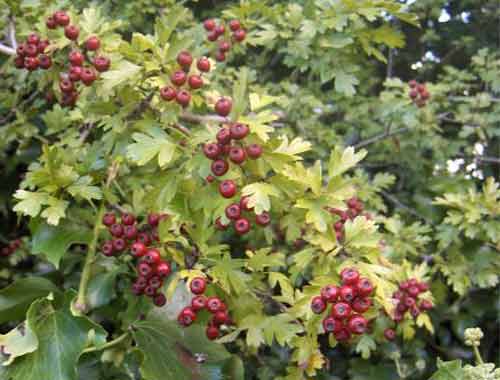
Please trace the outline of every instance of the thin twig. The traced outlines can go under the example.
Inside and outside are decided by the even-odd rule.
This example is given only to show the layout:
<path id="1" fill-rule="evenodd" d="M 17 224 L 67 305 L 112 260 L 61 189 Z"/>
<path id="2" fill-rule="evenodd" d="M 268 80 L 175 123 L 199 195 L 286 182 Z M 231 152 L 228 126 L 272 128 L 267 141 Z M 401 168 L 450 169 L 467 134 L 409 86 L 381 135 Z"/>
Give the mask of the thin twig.
<path id="1" fill-rule="evenodd" d="M 10 44 L 14 50 L 16 50 L 18 45 L 16 40 L 16 36 L 15 23 L 14 17 L 11 17 L 9 23 L 8 27 L 8 31 L 7 36 Z"/>
<path id="2" fill-rule="evenodd" d="M 0 44 L 0 52 L 9 55 L 15 55 L 16 53 L 16 49 L 12 49 L 14 48 L 8 46 L 1 43 Z"/>
<path id="3" fill-rule="evenodd" d="M 200 124 L 209 123 L 228 123 L 231 121 L 229 118 L 216 115 L 198 115 L 185 111 L 179 117 L 180 119 L 188 122 Z"/>
<path id="4" fill-rule="evenodd" d="M 415 210 L 404 204 L 397 198 L 393 195 L 381 189 L 380 193 L 382 196 L 395 205 L 395 206 L 420 219 L 433 226 L 433 222 L 431 220 L 420 214 Z"/>
<path id="5" fill-rule="evenodd" d="M 358 143 L 354 145 L 354 148 L 358 149 L 377 142 L 388 138 L 395 135 L 405 133 L 411 130 L 409 129 L 411 128 L 406 127 L 395 130 L 389 131 L 386 126 L 386 131 L 380 134 L 375 135 Z"/>

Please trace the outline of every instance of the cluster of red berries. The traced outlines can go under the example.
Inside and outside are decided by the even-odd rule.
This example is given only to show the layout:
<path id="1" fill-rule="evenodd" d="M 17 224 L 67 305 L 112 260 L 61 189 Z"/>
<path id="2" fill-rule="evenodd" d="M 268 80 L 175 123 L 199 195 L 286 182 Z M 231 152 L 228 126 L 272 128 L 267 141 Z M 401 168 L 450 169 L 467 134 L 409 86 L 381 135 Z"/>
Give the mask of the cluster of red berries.
<path id="1" fill-rule="evenodd" d="M 177 103 L 183 107 L 187 107 L 189 105 L 191 98 L 191 93 L 186 89 L 180 88 L 187 83 L 189 89 L 194 90 L 200 89 L 204 85 L 202 74 L 210 71 L 210 62 L 208 58 L 204 57 L 199 58 L 196 63 L 196 67 L 200 73 L 189 74 L 193 61 L 192 55 L 187 51 L 181 51 L 177 57 L 177 63 L 181 67 L 170 75 L 170 81 L 173 86 L 166 86 L 160 89 L 160 95 L 163 100 L 168 101 L 172 101 L 175 99 Z"/>
<path id="2" fill-rule="evenodd" d="M 129 213 L 123 213 L 119 223 L 114 213 L 106 213 L 103 218 L 103 223 L 108 229 L 113 239 L 104 242 L 101 247 L 102 253 L 107 256 L 116 256 L 128 250 L 133 257 L 140 259 L 136 268 L 138 276 L 132 286 L 132 291 L 136 296 L 145 295 L 152 298 L 155 305 L 159 307 L 163 306 L 166 302 L 166 298 L 164 294 L 159 291 L 163 284 L 164 279 L 171 274 L 171 265 L 166 261 L 162 260 L 160 251 L 151 246 L 159 240 L 157 228 L 161 220 L 164 216 L 157 214 L 149 214 L 147 218 L 147 223 L 142 228 L 138 228 L 135 216 Z"/>
<path id="3" fill-rule="evenodd" d="M 347 268 L 341 271 L 341 286 L 327 285 L 321 289 L 321 295 L 313 297 L 311 304 L 312 311 L 316 314 L 322 314 L 327 308 L 327 304 L 332 304 L 330 313 L 324 318 L 322 323 L 325 333 L 333 333 L 337 341 L 346 341 L 350 339 L 353 334 L 357 335 L 364 334 L 368 328 L 368 321 L 362 314 L 368 311 L 373 304 L 370 297 L 374 289 L 373 285 L 369 279 L 361 277 L 359 271 L 353 268 Z"/>
<path id="4" fill-rule="evenodd" d="M 425 84 L 418 83 L 416 80 L 410 80 L 408 83 L 410 87 L 409 96 L 412 101 L 420 108 L 424 107 L 426 105 L 427 101 L 430 97 L 430 94 L 427 89 L 425 85 Z"/>
<path id="5" fill-rule="evenodd" d="M 214 42 L 218 41 L 217 49 L 214 56 L 217 61 L 222 62 L 226 60 L 226 54 L 230 51 L 232 46 L 230 41 L 226 32 L 226 28 L 222 22 L 217 25 L 216 21 L 212 19 L 204 20 L 204 27 L 207 32 L 207 41 Z M 236 43 L 242 42 L 246 37 L 246 31 L 243 29 L 239 20 L 234 19 L 229 22 L 229 28 L 232 33 L 231 40 Z M 218 39 L 224 37 L 220 40 Z"/>
<path id="6" fill-rule="evenodd" d="M 13 254 L 16 250 L 20 248 L 23 242 L 19 239 L 14 239 L 16 240 L 11 241 L 6 245 L 0 249 L 0 256 L 5 257 L 7 257 Z"/>
<path id="7" fill-rule="evenodd" d="M 421 311 L 427 311 L 433 308 L 432 302 L 426 299 L 419 300 L 421 294 L 429 290 L 429 283 L 421 282 L 414 278 L 399 283 L 399 290 L 393 293 L 392 298 L 396 305 L 396 309 L 393 316 L 393 320 L 397 323 L 401 322 L 404 318 L 406 312 L 409 312 L 413 318 L 417 318 Z"/>
<path id="8" fill-rule="evenodd" d="M 364 208 L 363 202 L 357 198 L 355 197 L 349 199 L 346 203 L 348 209 L 345 211 L 339 209 L 331 208 L 328 209 L 329 212 L 336 215 L 341 218 L 333 225 L 336 235 L 337 241 L 343 241 L 345 233 L 344 229 L 344 225 L 347 220 L 352 220 L 356 217 L 361 214 Z M 362 215 L 364 215 L 367 219 L 371 219 L 371 216 L 366 213 Z"/>
<path id="9" fill-rule="evenodd" d="M 25 68 L 29 71 L 34 71 L 40 68 L 44 70 L 49 69 L 52 65 L 51 57 L 47 54 L 44 53 L 50 43 L 48 39 L 41 39 L 39 35 L 34 32 L 27 37 L 26 41 L 18 46 L 16 52 L 17 54 L 14 60 L 15 67 L 19 69 Z"/>
<path id="10" fill-rule="evenodd" d="M 185 327 L 189 326 L 197 320 L 197 313 L 201 312 L 205 310 L 212 314 L 212 318 L 208 323 L 206 330 L 206 336 L 211 340 L 218 338 L 220 334 L 220 326 L 232 324 L 232 321 L 227 310 L 226 304 L 219 298 L 215 296 L 207 297 L 204 295 L 207 284 L 205 278 L 197 277 L 190 282 L 190 291 L 196 296 L 191 300 L 191 305 L 182 309 L 178 316 L 178 321 L 181 326 Z"/>
<path id="11" fill-rule="evenodd" d="M 249 197 L 244 196 L 240 198 L 239 202 L 232 203 L 225 208 L 225 215 L 233 224 L 236 233 L 243 235 L 250 231 L 251 224 L 248 218 L 244 216 L 244 212 L 253 212 L 254 208 L 249 206 Z M 271 220 L 270 214 L 265 211 L 260 214 L 255 214 L 255 222 L 258 226 L 265 227 L 270 224 Z M 221 217 L 216 219 L 216 228 L 220 230 L 226 230 L 229 226 L 222 223 Z M 224 180 L 221 185 L 225 182 Z"/>

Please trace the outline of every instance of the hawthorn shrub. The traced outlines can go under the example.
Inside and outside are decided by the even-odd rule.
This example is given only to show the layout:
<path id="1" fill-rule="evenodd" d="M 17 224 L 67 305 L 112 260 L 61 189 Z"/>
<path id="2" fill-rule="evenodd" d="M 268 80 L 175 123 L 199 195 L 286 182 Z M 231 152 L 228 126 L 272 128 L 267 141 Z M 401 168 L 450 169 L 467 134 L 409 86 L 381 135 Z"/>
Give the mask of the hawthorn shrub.
<path id="1" fill-rule="evenodd" d="M 160 0 L 124 2 L 2 1 L 0 144 L 2 188 L 0 271 L 0 377 L 5 380 L 158 379 L 478 379 L 498 379 L 498 285 L 500 238 L 500 191 L 497 183 L 500 147 L 500 58 L 488 40 L 474 45 L 468 65 L 429 67 L 412 74 L 407 61 L 415 51 L 404 52 L 405 37 L 433 45 L 431 36 L 412 37 L 420 23 L 436 16 L 436 3 L 408 5 L 395 1 L 244 1 L 213 5 Z M 471 23 L 489 26 L 490 18 L 477 22 L 477 8 L 472 9 Z M 447 9 L 463 18 L 464 5 Z"/>

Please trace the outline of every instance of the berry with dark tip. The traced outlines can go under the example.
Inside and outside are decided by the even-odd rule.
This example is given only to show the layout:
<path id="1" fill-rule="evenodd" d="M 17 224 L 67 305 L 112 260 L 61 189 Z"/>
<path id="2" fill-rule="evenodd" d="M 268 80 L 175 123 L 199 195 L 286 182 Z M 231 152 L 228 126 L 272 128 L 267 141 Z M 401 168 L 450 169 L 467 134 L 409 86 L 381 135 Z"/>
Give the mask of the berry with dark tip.
<path id="1" fill-rule="evenodd" d="M 136 240 L 139 242 L 143 243 L 146 247 L 147 246 L 151 243 L 151 239 L 149 235 L 147 233 L 143 232 L 139 233 Z"/>
<path id="2" fill-rule="evenodd" d="M 81 79 L 82 67 L 78 66 L 71 66 L 69 70 L 68 76 L 71 81 L 76 82 L 80 80 Z"/>
<path id="3" fill-rule="evenodd" d="M 243 196 L 240 200 L 240 208 L 245 211 L 252 211 L 253 209 L 253 207 L 250 207 L 249 204 L 250 197 L 248 196 Z"/>
<path id="4" fill-rule="evenodd" d="M 142 257 L 147 253 L 147 249 L 146 245 L 141 242 L 137 242 L 137 241 L 132 244 L 130 249 L 131 253 L 134 257 Z"/>
<path id="5" fill-rule="evenodd" d="M 73 91 L 74 90 L 74 86 L 72 81 L 68 79 L 64 79 L 60 81 L 59 86 L 61 91 L 65 93 L 69 93 Z"/>
<path id="6" fill-rule="evenodd" d="M 241 42 L 245 40 L 246 36 L 246 31 L 243 29 L 239 29 L 233 33 L 234 40 L 238 42 Z"/>
<path id="7" fill-rule="evenodd" d="M 94 58 L 93 63 L 94 66 L 98 72 L 104 72 L 108 70 L 109 70 L 111 62 L 109 58 L 103 56 L 99 56 Z"/>
<path id="8" fill-rule="evenodd" d="M 160 89 L 160 95 L 162 99 L 166 101 L 170 101 L 176 98 L 177 93 L 175 89 L 173 87 L 169 86 L 165 86 Z"/>
<path id="9" fill-rule="evenodd" d="M 234 19 L 229 22 L 229 26 L 231 30 L 231 31 L 235 31 L 240 29 L 241 28 L 241 24 L 240 24 L 239 20 Z"/>
<path id="10" fill-rule="evenodd" d="M 53 16 L 49 16 L 46 21 L 46 25 L 48 29 L 56 29 L 58 25 L 56 21 Z"/>
<path id="11" fill-rule="evenodd" d="M 239 204 L 235 203 L 228 205 L 225 210 L 225 214 L 229 220 L 236 220 L 240 218 L 241 214 L 241 210 Z"/>
<path id="12" fill-rule="evenodd" d="M 251 145 L 247 146 L 246 151 L 249 158 L 253 159 L 257 159 L 262 156 L 263 151 L 262 147 L 258 144 L 249 144 Z"/>
<path id="13" fill-rule="evenodd" d="M 229 158 L 233 163 L 238 164 L 238 165 L 243 163 L 246 159 L 246 154 L 244 149 L 240 147 L 236 146 L 234 146 L 230 148 L 229 153 Z"/>
<path id="14" fill-rule="evenodd" d="M 202 310 L 206 308 L 207 300 L 207 298 L 206 297 L 202 295 L 197 295 L 199 296 L 194 297 L 191 302 L 191 306 L 194 311 L 197 311 Z"/>
<path id="15" fill-rule="evenodd" d="M 227 312 L 228 311 L 216 311 L 218 312 L 214 313 L 213 322 L 216 326 L 219 326 L 223 324 L 227 324 L 228 320 L 229 320 L 229 316 Z"/>
<path id="16" fill-rule="evenodd" d="M 67 25 L 64 30 L 64 33 L 67 38 L 71 40 L 75 40 L 78 38 L 79 34 L 80 31 L 78 27 L 74 25 Z"/>
<path id="17" fill-rule="evenodd" d="M 123 235 L 123 225 L 116 223 L 109 227 L 109 229 L 110 233 L 115 237 L 122 237 Z"/>
<path id="18" fill-rule="evenodd" d="M 240 235 L 243 235 L 249 232 L 250 228 L 250 222 L 245 218 L 241 218 L 237 220 L 236 220 L 234 224 L 235 231 Z"/>
<path id="19" fill-rule="evenodd" d="M 209 59 L 205 57 L 202 57 L 198 59 L 197 64 L 197 68 L 202 72 L 209 72 L 211 67 L 211 65 Z"/>
<path id="20" fill-rule="evenodd" d="M 155 306 L 160 307 L 164 306 L 165 305 L 167 300 L 166 299 L 165 295 L 162 293 L 158 293 L 160 294 L 156 294 L 153 298 L 153 302 Z"/>
<path id="21" fill-rule="evenodd" d="M 52 66 L 52 62 L 51 58 L 48 55 L 42 54 L 39 57 L 39 64 L 40 68 L 45 70 L 50 68 Z"/>
<path id="22" fill-rule="evenodd" d="M 218 338 L 219 334 L 219 329 L 218 327 L 213 325 L 208 325 L 206 331 L 206 335 L 209 340 L 214 340 Z"/>
<path id="23" fill-rule="evenodd" d="M 56 21 L 57 25 L 61 26 L 65 26 L 69 25 L 70 21 L 70 18 L 68 14 L 64 11 L 60 10 L 61 11 L 56 11 L 53 16 L 55 21 Z"/>
<path id="24" fill-rule="evenodd" d="M 185 72 L 181 70 L 178 70 L 171 74 L 170 79 L 173 84 L 177 86 L 181 86 L 186 82 L 187 78 L 187 76 Z"/>
<path id="25" fill-rule="evenodd" d="M 230 143 L 232 136 L 231 138 L 231 134 L 230 129 L 226 128 L 221 128 L 217 133 L 216 138 L 219 144 L 225 144 L 223 145 Z"/>
<path id="26" fill-rule="evenodd" d="M 231 137 L 232 139 L 239 140 L 243 139 L 248 136 L 248 135 L 250 131 L 248 125 L 240 123 L 236 123 L 231 125 L 230 129 Z"/>
<path id="27" fill-rule="evenodd" d="M 338 299 L 339 293 L 339 289 L 337 286 L 333 285 L 327 285 L 321 289 L 321 293 L 320 293 L 323 300 L 328 303 L 332 303 L 336 301 Z"/>
<path id="28" fill-rule="evenodd" d="M 135 223 L 136 219 L 134 215 L 130 213 L 123 213 L 121 216 L 121 220 L 124 225 L 132 225 Z"/>
<path id="29" fill-rule="evenodd" d="M 206 289 L 206 282 L 205 278 L 201 277 L 194 277 L 190 284 L 190 289 L 193 294 L 200 295 L 204 293 Z"/>
<path id="30" fill-rule="evenodd" d="M 236 193 L 237 189 L 236 185 L 233 180 L 223 180 L 219 185 L 219 191 L 221 195 L 225 198 L 232 198 Z M 215 173 L 214 173 L 214 174 L 218 175 Z"/>
<path id="31" fill-rule="evenodd" d="M 323 328 L 326 333 L 330 333 L 338 331 L 342 328 L 342 322 L 338 320 L 331 316 L 327 316 L 322 322 Z"/>
<path id="32" fill-rule="evenodd" d="M 208 41 L 213 42 L 217 40 L 219 36 L 216 31 L 210 31 L 207 35 L 207 37 Z"/>
<path id="33" fill-rule="evenodd" d="M 356 285 L 359 280 L 360 276 L 358 271 L 356 269 L 352 268 L 344 268 L 340 274 L 342 282 L 345 285 Z"/>
<path id="34" fill-rule="evenodd" d="M 347 325 L 351 333 L 359 335 L 365 333 L 367 329 L 368 323 L 368 322 L 363 316 L 359 315 L 353 315 L 349 320 Z"/>
<path id="35" fill-rule="evenodd" d="M 187 107 L 189 105 L 191 98 L 191 96 L 189 92 L 185 90 L 182 90 L 178 92 L 176 96 L 176 101 L 179 105 L 183 107 Z"/>
<path id="36" fill-rule="evenodd" d="M 161 260 L 161 256 L 159 251 L 158 250 L 153 248 L 154 249 L 149 249 L 144 256 L 144 261 L 149 264 L 151 265 L 155 265 L 159 264 Z"/>
<path id="37" fill-rule="evenodd" d="M 162 278 L 167 277 L 171 272 L 171 268 L 169 263 L 165 261 L 162 261 L 158 263 L 155 269 L 156 274 Z"/>
<path id="38" fill-rule="evenodd" d="M 433 303 L 430 301 L 425 299 L 421 301 L 419 306 L 421 310 L 426 311 L 431 310 L 433 307 Z"/>
<path id="39" fill-rule="evenodd" d="M 340 342 L 347 341 L 351 338 L 351 333 L 348 328 L 345 327 L 340 330 L 336 332 L 334 332 L 335 339 Z"/>
<path id="40" fill-rule="evenodd" d="M 113 247 L 116 252 L 123 252 L 123 251 L 126 247 L 127 243 L 126 242 L 123 238 L 115 238 L 117 239 L 113 239 L 112 244 L 113 242 Z"/>
<path id="41" fill-rule="evenodd" d="M 214 143 L 208 143 L 203 146 L 203 151 L 205 156 L 210 159 L 214 160 L 221 154 L 221 150 L 218 144 Z"/>
<path id="42" fill-rule="evenodd" d="M 218 115 L 223 116 L 223 117 L 228 116 L 231 111 L 232 106 L 232 102 L 229 98 L 225 98 L 223 97 L 219 99 L 218 99 L 215 105 L 215 110 Z"/>
<path id="43" fill-rule="evenodd" d="M 206 19 L 203 24 L 204 28 L 208 31 L 211 31 L 215 29 L 216 28 L 216 24 L 215 20 L 211 19 Z"/>
<path id="44" fill-rule="evenodd" d="M 351 305 L 354 311 L 358 312 L 359 313 L 364 313 L 369 310 L 370 306 L 371 308 L 372 303 L 371 299 L 367 298 L 360 297 L 356 297 L 352 303 Z"/>
<path id="45" fill-rule="evenodd" d="M 360 278 L 357 284 L 357 290 L 359 295 L 363 296 L 367 296 L 371 295 L 374 289 L 372 282 L 369 279 L 365 278 Z"/>
<path id="46" fill-rule="evenodd" d="M 229 226 L 230 225 L 224 225 L 220 217 L 218 217 L 215 222 L 215 225 L 217 229 L 222 231 L 226 230 Z"/>
<path id="47" fill-rule="evenodd" d="M 213 296 L 215 297 L 209 297 L 207 300 L 206 306 L 208 311 L 211 313 L 215 313 L 219 311 L 223 310 L 223 304 L 221 300 L 217 297 Z"/>
<path id="48" fill-rule="evenodd" d="M 100 40 L 99 38 L 95 36 L 91 36 L 86 40 L 85 45 L 86 49 L 90 51 L 95 51 L 99 49 L 100 47 Z"/>
<path id="49" fill-rule="evenodd" d="M 332 308 L 331 312 L 334 317 L 338 319 L 343 319 L 348 318 L 351 314 L 352 310 L 350 305 L 348 303 L 344 302 L 339 302 L 335 304 L 334 304 Z"/>
<path id="50" fill-rule="evenodd" d="M 220 36 L 225 33 L 225 29 L 224 25 L 220 24 L 215 27 L 215 32 L 216 32 L 218 36 Z"/>
<path id="51" fill-rule="evenodd" d="M 311 303 L 311 309 L 315 314 L 319 314 L 323 313 L 326 308 L 326 304 L 322 297 L 318 296 L 316 296 L 312 298 Z"/>
<path id="52" fill-rule="evenodd" d="M 84 59 L 84 55 L 79 51 L 74 50 L 69 53 L 68 58 L 69 61 L 72 66 L 82 66 L 85 58 Z"/>
<path id="53" fill-rule="evenodd" d="M 94 70 L 90 68 L 84 68 L 81 73 L 80 76 L 80 78 L 83 84 L 87 86 L 90 86 L 96 79 L 96 74 Z"/>
<path id="54" fill-rule="evenodd" d="M 224 53 L 228 52 L 231 48 L 231 44 L 227 41 L 220 41 L 219 44 L 219 51 Z"/>
<path id="55" fill-rule="evenodd" d="M 151 266 L 151 265 L 144 261 L 142 261 L 138 264 L 137 269 L 138 274 L 146 278 L 149 278 L 153 273 L 153 269 Z"/>
<path id="56" fill-rule="evenodd" d="M 389 341 L 393 341 L 395 339 L 396 335 L 396 333 L 394 329 L 390 328 L 386 328 L 384 331 L 384 337 Z"/>
<path id="57" fill-rule="evenodd" d="M 255 220 L 256 224 L 260 226 L 264 227 L 270 224 L 271 220 L 270 214 L 269 213 L 264 211 L 260 214 L 256 215 Z"/>
<path id="58" fill-rule="evenodd" d="M 191 54 L 187 51 L 181 51 L 177 56 L 177 62 L 181 67 L 186 68 L 188 69 L 191 65 L 193 61 L 193 58 Z"/>
<path id="59" fill-rule="evenodd" d="M 134 240 L 137 236 L 138 232 L 136 226 L 132 225 L 126 225 L 124 228 L 124 235 L 126 239 L 130 240 Z"/>
<path id="60" fill-rule="evenodd" d="M 188 83 L 191 89 L 198 89 L 202 87 L 203 85 L 203 79 L 198 75 L 190 75 L 188 79 Z"/>
<path id="61" fill-rule="evenodd" d="M 110 241 L 105 241 L 101 247 L 101 249 L 102 253 L 106 256 L 113 256 L 114 252 L 113 243 Z"/>
<path id="62" fill-rule="evenodd" d="M 216 52 L 215 57 L 216 61 L 220 62 L 224 62 L 226 60 L 226 56 L 225 53 L 219 50 L 219 51 Z"/>

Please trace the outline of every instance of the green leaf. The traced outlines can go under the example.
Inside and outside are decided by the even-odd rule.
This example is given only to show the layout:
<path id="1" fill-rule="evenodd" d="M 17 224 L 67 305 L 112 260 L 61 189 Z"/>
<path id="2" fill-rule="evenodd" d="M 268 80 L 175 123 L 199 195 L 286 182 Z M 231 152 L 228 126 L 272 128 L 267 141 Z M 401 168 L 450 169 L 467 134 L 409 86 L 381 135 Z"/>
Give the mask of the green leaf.
<path id="1" fill-rule="evenodd" d="M 330 214 L 325 210 L 326 202 L 322 200 L 298 199 L 294 207 L 305 209 L 307 210 L 305 218 L 307 224 L 313 224 L 316 229 L 320 232 L 325 232 L 327 229 L 327 224 L 331 218 Z"/>
<path id="2" fill-rule="evenodd" d="M 254 251 L 247 251 L 247 255 L 251 258 L 248 259 L 248 267 L 255 271 L 261 271 L 267 267 L 277 267 L 284 266 L 285 262 L 284 263 L 285 257 L 283 253 L 276 252 L 272 252 L 271 248 L 265 248 Z"/>
<path id="3" fill-rule="evenodd" d="M 359 82 L 355 75 L 347 73 L 343 71 L 337 71 L 335 75 L 335 90 L 348 96 L 352 96 L 356 93 L 355 84 L 356 86 Z"/>
<path id="4" fill-rule="evenodd" d="M 353 221 L 349 220 L 344 224 L 345 232 L 345 241 L 344 245 L 349 247 L 358 248 L 377 248 L 380 240 L 380 236 L 377 232 L 377 228 L 374 222 L 365 218 L 364 215 L 360 217 L 356 217 Z"/>
<path id="5" fill-rule="evenodd" d="M 462 364 L 460 360 L 457 360 L 445 362 L 438 358 L 437 363 L 438 370 L 434 374 L 429 380 L 464 380 L 464 374 L 462 368 Z"/>
<path id="6" fill-rule="evenodd" d="M 90 309 L 94 309 L 106 305 L 116 296 L 115 283 L 117 275 L 124 272 L 123 268 L 116 268 L 116 269 L 99 273 L 93 276 L 89 283 L 87 295 Z"/>
<path id="7" fill-rule="evenodd" d="M 376 344 L 374 340 L 371 336 L 367 335 L 363 335 L 359 341 L 358 342 L 355 349 L 356 352 L 361 354 L 362 358 L 366 360 L 370 358 L 371 354 L 371 352 L 376 350 Z"/>
<path id="8" fill-rule="evenodd" d="M 16 358 L 6 371 L 7 379 L 18 380 L 38 380 L 42 379 L 61 380 L 77 380 L 76 363 L 84 348 L 90 344 L 98 346 L 105 342 L 106 332 L 101 327 L 85 317 L 74 317 L 69 309 L 69 301 L 60 307 L 56 307 L 50 300 L 45 298 L 34 302 L 28 311 L 27 322 L 38 339 L 38 350 L 20 357 Z"/>
<path id="9" fill-rule="evenodd" d="M 334 177 L 339 176 L 355 166 L 367 155 L 367 151 L 363 149 L 356 154 L 353 147 L 349 147 L 342 151 L 337 146 L 331 154 L 328 167 L 328 172 L 330 177 Z"/>
<path id="10" fill-rule="evenodd" d="M 102 193 L 99 187 L 92 185 L 92 177 L 88 176 L 81 177 L 74 183 L 67 188 L 67 190 L 73 197 L 86 199 L 88 201 L 95 199 L 99 200 L 102 199 Z"/>
<path id="11" fill-rule="evenodd" d="M 136 82 L 139 78 L 139 74 L 142 69 L 141 66 L 136 65 L 128 61 L 123 60 L 115 64 L 112 65 L 112 69 L 108 71 L 101 74 L 101 77 L 103 84 L 102 86 L 105 93 L 109 93 L 112 89 L 120 85 L 125 84 L 131 84 Z"/>
<path id="12" fill-rule="evenodd" d="M 240 116 L 245 110 L 247 106 L 248 102 L 247 95 L 246 96 L 248 77 L 248 69 L 245 67 L 240 70 L 239 77 L 238 81 L 235 82 L 233 89 L 233 105 L 230 117 L 233 120 L 238 120 Z"/>
<path id="13" fill-rule="evenodd" d="M 146 164 L 158 155 L 158 163 L 161 168 L 172 161 L 176 148 L 176 144 L 172 143 L 166 134 L 162 130 L 155 129 L 153 133 L 148 134 L 140 133 L 134 133 L 132 136 L 136 143 L 129 145 L 127 149 L 127 157 L 137 165 L 142 166 Z"/>
<path id="14" fill-rule="evenodd" d="M 62 131 L 68 127 L 71 123 L 71 119 L 68 116 L 68 110 L 64 109 L 57 103 L 52 109 L 47 111 L 42 117 L 42 119 L 46 125 L 48 130 L 48 135 Z"/>
<path id="15" fill-rule="evenodd" d="M 45 278 L 32 276 L 33 277 L 23 278 L 18 280 L 4 289 L 0 290 L 0 324 L 9 321 L 13 321 L 23 319 L 27 310 L 32 302 L 37 299 L 46 296 L 50 293 L 58 293 L 58 288 L 51 282 Z"/>
<path id="16" fill-rule="evenodd" d="M 279 189 L 272 185 L 263 182 L 246 185 L 242 190 L 242 195 L 250 197 L 249 202 L 249 206 L 255 208 L 255 213 L 260 214 L 265 211 L 269 211 L 271 209 L 271 205 L 270 196 L 279 197 L 281 193 Z"/>
<path id="17" fill-rule="evenodd" d="M 33 235 L 32 244 L 32 254 L 44 254 L 50 262 L 58 268 L 60 260 L 63 257 L 70 245 L 77 243 L 82 244 L 89 244 L 92 239 L 92 232 L 87 228 L 77 224 L 72 221 L 65 221 L 57 226 L 50 226 L 40 221 L 33 221 L 30 226 Z"/>
<path id="18" fill-rule="evenodd" d="M 16 212 L 33 217 L 35 217 L 41 212 L 41 207 L 47 203 L 50 197 L 48 194 L 44 193 L 33 192 L 24 190 L 17 190 L 15 194 L 14 193 L 14 198 L 20 200 L 13 209 Z"/>
<path id="19" fill-rule="evenodd" d="M 0 334 L 0 347 L 3 347 L 3 353 L 8 355 L 8 359 L 1 364 L 5 366 L 9 365 L 18 357 L 35 351 L 38 347 L 38 340 L 29 325 L 23 323 L 4 335 Z"/>

